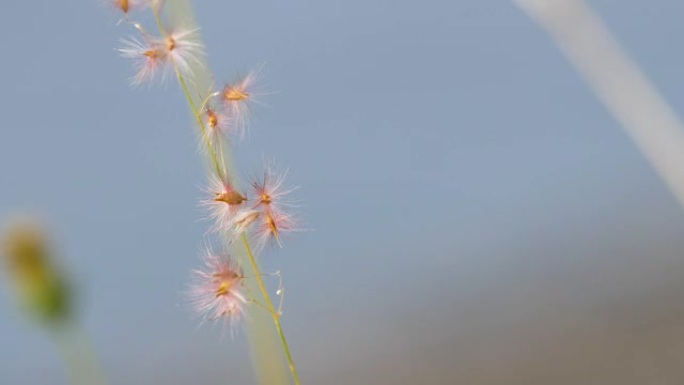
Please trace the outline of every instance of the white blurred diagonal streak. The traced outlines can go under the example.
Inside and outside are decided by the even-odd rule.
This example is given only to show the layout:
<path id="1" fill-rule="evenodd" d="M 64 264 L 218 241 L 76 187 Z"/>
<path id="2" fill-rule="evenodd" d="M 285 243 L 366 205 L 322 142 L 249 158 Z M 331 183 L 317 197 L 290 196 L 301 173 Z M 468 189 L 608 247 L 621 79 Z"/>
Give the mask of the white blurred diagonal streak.
<path id="1" fill-rule="evenodd" d="M 602 21 L 583 0 L 513 0 L 514 3 L 547 31 L 607 108 L 629 134 L 637 146 L 655 170 L 663 179 L 684 208 L 684 128 L 680 120 L 659 93 L 622 49 Z"/>

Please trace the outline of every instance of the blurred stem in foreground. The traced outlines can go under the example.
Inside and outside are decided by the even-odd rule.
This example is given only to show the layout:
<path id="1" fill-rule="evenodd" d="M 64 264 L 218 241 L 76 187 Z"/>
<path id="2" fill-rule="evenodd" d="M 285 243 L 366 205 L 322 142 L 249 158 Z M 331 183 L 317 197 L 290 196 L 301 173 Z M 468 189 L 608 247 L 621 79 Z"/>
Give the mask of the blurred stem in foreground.
<path id="1" fill-rule="evenodd" d="M 676 115 L 656 89 L 621 48 L 608 29 L 601 20 L 583 0 L 514 0 L 512 1 L 548 32 L 605 106 L 625 129 L 651 165 L 665 182 L 680 203 L 684 208 L 684 127 Z"/>
<path id="2" fill-rule="evenodd" d="M 75 319 L 73 292 L 67 278 L 55 263 L 55 259 L 44 233 L 36 224 L 18 223 L 9 227 L 4 235 L 2 252 L 5 262 L 8 278 L 20 304 L 24 309 L 29 317 L 36 321 L 53 335 L 59 347 L 72 382 L 76 385 L 104 385 L 105 381 L 85 335 L 77 326 Z"/>
<path id="3" fill-rule="evenodd" d="M 59 330 L 55 330 L 54 334 L 72 383 L 80 385 L 105 385 L 106 381 L 96 357 L 95 353 L 88 337 L 82 328 L 71 326 Z"/>

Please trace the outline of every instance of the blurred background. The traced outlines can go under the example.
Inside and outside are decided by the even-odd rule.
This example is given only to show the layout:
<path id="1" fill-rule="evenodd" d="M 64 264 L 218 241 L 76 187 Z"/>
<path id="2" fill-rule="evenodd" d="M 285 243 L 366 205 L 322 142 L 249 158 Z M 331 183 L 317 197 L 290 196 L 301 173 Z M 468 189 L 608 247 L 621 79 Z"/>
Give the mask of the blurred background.
<path id="1" fill-rule="evenodd" d="M 287 293 L 283 321 L 305 384 L 681 384 L 684 380 L 684 213 L 621 128 L 596 99 L 545 33 L 507 0 L 408 1 L 390 0 L 323 2 L 311 0 L 194 2 L 215 75 L 227 79 L 264 61 L 264 86 L 273 92 L 257 110 L 249 137 L 236 151 L 244 175 L 260 170 L 264 155 L 288 166 L 308 232 L 285 239 L 286 247 L 263 256 L 266 270 L 282 270 Z M 115 52 L 119 39 L 134 31 L 96 1 L 0 1 L 1 88 L 0 99 L 0 222 L 20 211 L 45 217 L 62 256 L 81 289 L 81 314 L 112 384 L 253 384 L 244 335 L 222 341 L 217 328 L 199 327 L 182 296 L 208 225 L 197 203 L 205 177 L 190 116 L 176 84 L 131 90 L 126 81 L 133 69 Z M 684 115 L 684 56 L 675 37 L 684 35 L 684 3 L 677 0 L 598 0 L 589 2 L 678 113 Z M 67 384 L 67 377 L 53 342 L 20 314 L 6 284 L 0 287 L 0 384 Z"/>

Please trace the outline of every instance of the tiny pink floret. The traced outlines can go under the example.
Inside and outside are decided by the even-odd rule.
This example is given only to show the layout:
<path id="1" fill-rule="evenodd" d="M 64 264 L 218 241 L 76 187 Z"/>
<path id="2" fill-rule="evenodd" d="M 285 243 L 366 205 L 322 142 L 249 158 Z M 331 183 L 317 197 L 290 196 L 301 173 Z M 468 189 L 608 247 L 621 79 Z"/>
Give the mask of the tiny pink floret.
<path id="1" fill-rule="evenodd" d="M 235 82 L 226 85 L 221 92 L 221 99 L 231 120 L 234 132 L 240 137 L 244 136 L 247 127 L 251 116 L 251 104 L 255 101 L 256 91 L 255 86 L 259 70 L 248 73 L 248 74 Z"/>
<path id="2" fill-rule="evenodd" d="M 164 80 L 169 76 L 168 59 L 168 55 L 163 45 L 156 40 L 145 37 L 142 41 L 132 38 L 129 40 L 122 40 L 123 47 L 118 50 L 124 58 L 131 59 L 137 72 L 131 79 L 131 84 L 137 86 L 158 78 Z"/>
<path id="3" fill-rule="evenodd" d="M 127 15 L 131 12 L 139 10 L 149 5 L 149 0 L 107 0 L 108 3 L 114 8 L 121 12 L 125 15 Z"/>
<path id="4" fill-rule="evenodd" d="M 253 209 L 260 212 L 254 231 L 254 238 L 256 239 L 257 245 L 260 248 L 273 241 L 282 246 L 281 239 L 282 234 L 298 230 L 297 220 L 294 214 L 289 211 L 292 205 L 285 200 L 288 194 L 295 189 L 285 187 L 285 179 L 287 175 L 287 171 L 277 174 L 271 166 L 267 166 L 262 178 L 253 180 L 252 183 L 253 197 L 250 197 L 250 201 L 253 202 Z"/>
<path id="5" fill-rule="evenodd" d="M 231 122 L 229 116 L 219 109 L 213 108 L 206 108 L 204 112 L 204 123 L 206 127 L 206 130 L 204 134 L 204 140 L 210 144 L 213 144 L 220 140 L 230 132 L 232 128 Z"/>
<path id="6" fill-rule="evenodd" d="M 193 29 L 179 28 L 172 32 L 164 39 L 163 43 L 168 55 L 177 68 L 182 74 L 187 75 L 191 72 L 192 65 L 203 66 L 202 60 L 204 56 L 204 46 L 200 41 L 198 35 L 199 28 Z"/>
<path id="7" fill-rule="evenodd" d="M 242 292 L 244 278 L 238 264 L 227 255 L 219 255 L 208 250 L 203 257 L 204 268 L 192 271 L 193 281 L 190 288 L 189 295 L 194 310 L 206 320 L 213 321 L 225 321 L 233 327 L 238 323 L 242 315 L 244 306 L 248 301 Z"/>
<path id="8" fill-rule="evenodd" d="M 212 176 L 209 183 L 209 187 L 206 190 L 207 197 L 202 201 L 202 205 L 207 208 L 208 213 L 208 217 L 214 221 L 213 231 L 225 234 L 230 234 L 235 228 L 238 215 L 243 209 L 247 198 L 234 188 L 231 183 L 216 176 Z"/>
<path id="9" fill-rule="evenodd" d="M 137 86 L 160 78 L 163 83 L 176 70 L 183 75 L 189 75 L 193 65 L 201 66 L 204 53 L 204 48 L 197 38 L 197 29 L 180 29 L 162 38 L 152 37 L 142 31 L 142 40 L 131 38 L 127 40 L 122 40 L 122 46 L 119 50 L 122 56 L 132 60 L 137 73 L 131 79 L 132 85 Z"/>

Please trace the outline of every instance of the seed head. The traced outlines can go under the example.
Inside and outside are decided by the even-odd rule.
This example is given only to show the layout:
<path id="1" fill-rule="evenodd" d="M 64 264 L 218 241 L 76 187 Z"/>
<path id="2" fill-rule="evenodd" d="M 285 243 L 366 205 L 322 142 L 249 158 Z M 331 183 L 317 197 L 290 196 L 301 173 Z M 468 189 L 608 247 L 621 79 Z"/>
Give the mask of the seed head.
<path id="1" fill-rule="evenodd" d="M 224 234 L 230 233 L 234 229 L 236 216 L 244 207 L 247 198 L 242 194 L 228 181 L 215 176 L 211 176 L 208 189 L 206 191 L 207 197 L 202 201 L 202 205 L 208 209 L 208 216 L 215 222 L 211 230 Z"/>
<path id="2" fill-rule="evenodd" d="M 281 235 L 282 234 L 299 230 L 296 219 L 293 215 L 274 207 L 264 209 L 254 230 L 254 236 L 258 250 L 262 248 L 270 242 L 275 242 L 282 248 Z"/>
<path id="3" fill-rule="evenodd" d="M 191 69 L 193 64 L 203 66 L 202 60 L 205 55 L 204 51 L 204 47 L 198 36 L 198 28 L 191 29 L 179 28 L 171 33 L 163 40 L 163 45 L 171 61 L 175 64 L 179 71 L 185 75 L 191 74 Z"/>
<path id="4" fill-rule="evenodd" d="M 206 108 L 204 114 L 204 120 L 206 128 L 204 140 L 210 144 L 214 143 L 229 132 L 231 128 L 229 117 L 220 110 L 212 108 Z"/>
<path id="5" fill-rule="evenodd" d="M 184 75 L 189 75 L 193 64 L 202 65 L 202 59 L 204 55 L 204 49 L 197 36 L 197 29 L 185 29 L 181 28 L 163 38 L 158 38 L 147 35 L 140 27 L 143 39 L 131 38 L 122 40 L 122 46 L 119 50 L 122 56 L 132 60 L 137 73 L 131 80 L 132 85 L 137 86 L 146 82 L 152 81 L 158 78 L 164 81 L 168 78 L 175 68 Z"/>
<path id="6" fill-rule="evenodd" d="M 249 229 L 254 222 L 258 219 L 261 214 L 259 211 L 247 209 L 241 211 L 236 214 L 234 218 L 232 231 L 236 237 L 240 235 Z"/>
<path id="7" fill-rule="evenodd" d="M 231 119 L 231 123 L 234 127 L 234 132 L 241 137 L 244 136 L 251 114 L 251 104 L 255 102 L 258 95 L 256 88 L 256 81 L 260 68 L 255 71 L 250 72 L 245 76 L 233 82 L 226 85 L 223 89 L 220 94 L 228 115 Z"/>
<path id="8" fill-rule="evenodd" d="M 262 177 L 252 181 L 253 209 L 260 213 L 254 232 L 258 247 L 262 247 L 272 240 L 281 245 L 281 234 L 298 230 L 297 221 L 296 217 L 291 212 L 292 205 L 286 199 L 288 194 L 295 189 L 285 187 L 285 179 L 287 175 L 287 171 L 283 172 L 279 174 L 274 171 L 272 166 L 267 165 Z"/>
<path id="9" fill-rule="evenodd" d="M 189 296 L 194 309 L 198 313 L 206 320 L 213 321 L 224 321 L 234 328 L 239 321 L 243 312 L 243 306 L 248 302 L 242 292 L 244 278 L 238 264 L 227 254 L 222 255 L 206 250 L 203 256 L 204 268 L 192 271 L 192 282 L 190 287 Z"/>
<path id="10" fill-rule="evenodd" d="M 270 165 L 266 165 L 264 172 L 261 178 L 254 178 L 251 183 L 254 197 L 254 201 L 257 206 L 261 206 L 261 208 L 278 207 L 290 205 L 284 199 L 295 189 L 285 187 L 285 179 L 289 171 L 279 173 L 274 170 L 274 166 Z"/>
<path id="11" fill-rule="evenodd" d="M 169 59 L 166 49 L 159 41 L 145 36 L 142 41 L 135 38 L 131 38 L 127 40 L 122 40 L 122 48 L 118 49 L 122 57 L 132 60 L 136 73 L 131 79 L 132 86 L 138 86 L 144 83 L 152 81 L 156 79 L 166 80 L 170 74 Z"/>
<path id="12" fill-rule="evenodd" d="M 112 7 L 127 16 L 130 12 L 139 10 L 149 5 L 149 0 L 106 0 Z"/>

